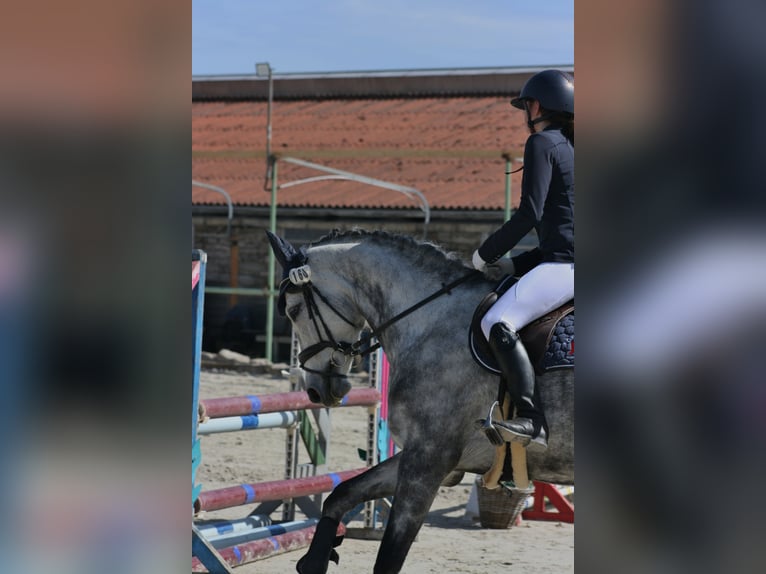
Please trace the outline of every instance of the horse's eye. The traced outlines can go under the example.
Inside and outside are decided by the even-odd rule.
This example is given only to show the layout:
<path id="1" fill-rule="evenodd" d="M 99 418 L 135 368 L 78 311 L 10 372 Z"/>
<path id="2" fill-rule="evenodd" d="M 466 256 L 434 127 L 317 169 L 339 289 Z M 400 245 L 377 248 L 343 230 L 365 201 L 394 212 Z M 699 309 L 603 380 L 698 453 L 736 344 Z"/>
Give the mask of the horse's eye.
<path id="1" fill-rule="evenodd" d="M 300 313 L 302 306 L 300 303 L 291 307 L 287 310 L 287 314 L 290 320 L 295 321 Z"/>

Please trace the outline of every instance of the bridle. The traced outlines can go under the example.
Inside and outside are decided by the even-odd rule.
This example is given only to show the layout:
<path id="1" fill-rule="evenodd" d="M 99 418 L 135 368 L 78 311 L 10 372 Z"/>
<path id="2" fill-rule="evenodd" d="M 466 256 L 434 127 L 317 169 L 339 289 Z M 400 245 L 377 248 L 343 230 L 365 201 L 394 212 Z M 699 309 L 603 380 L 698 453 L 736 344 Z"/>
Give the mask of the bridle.
<path id="1" fill-rule="evenodd" d="M 337 341 L 322 315 L 317 299 L 321 300 L 333 313 L 350 326 L 357 328 L 356 324 L 345 316 L 325 297 L 311 280 L 311 271 L 307 263 L 301 266 L 291 269 L 280 285 L 280 292 L 302 293 L 309 318 L 312 322 L 319 341 L 303 350 L 298 354 L 298 361 L 301 368 L 307 372 L 318 374 L 324 377 L 342 377 L 346 375 L 333 372 L 333 368 L 340 368 L 350 360 L 368 355 L 380 347 L 380 334 L 393 324 L 444 294 L 448 294 L 457 286 L 481 274 L 479 270 L 473 270 L 455 280 L 376 327 L 372 326 L 372 331 L 362 335 L 353 343 Z M 332 349 L 333 353 L 325 371 L 320 371 L 306 366 L 307 361 L 325 349 Z M 379 340 L 373 345 L 368 345 L 372 337 Z"/>
<path id="2" fill-rule="evenodd" d="M 299 289 L 303 296 L 309 318 L 312 322 L 318 337 L 319 341 L 303 350 L 298 354 L 298 360 L 301 368 L 305 371 L 325 376 L 344 376 L 333 372 L 333 368 L 339 368 L 345 365 L 347 361 L 356 357 L 365 355 L 367 351 L 361 351 L 364 341 L 363 337 L 353 343 L 337 340 L 323 317 L 316 298 L 320 299 L 332 312 L 352 327 L 358 327 L 334 306 L 319 290 L 311 281 L 304 284 Z M 319 371 L 306 366 L 307 361 L 322 351 L 329 348 L 333 350 L 330 361 L 325 371 Z M 295 291 L 294 287 L 289 287 L 288 290 Z"/>

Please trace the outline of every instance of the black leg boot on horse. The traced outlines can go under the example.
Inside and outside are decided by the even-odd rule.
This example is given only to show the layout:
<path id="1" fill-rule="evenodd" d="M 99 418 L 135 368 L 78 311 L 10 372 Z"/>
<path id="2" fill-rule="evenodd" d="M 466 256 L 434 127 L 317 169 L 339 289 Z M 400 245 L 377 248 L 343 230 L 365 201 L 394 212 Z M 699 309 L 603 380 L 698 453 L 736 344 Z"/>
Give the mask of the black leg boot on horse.
<path id="1" fill-rule="evenodd" d="M 487 420 L 482 422 L 489 439 L 494 443 L 518 441 L 527 445 L 531 440 L 546 449 L 547 445 L 547 424 L 535 396 L 535 372 L 524 346 L 518 334 L 501 321 L 493 325 L 490 331 L 489 345 L 508 385 L 508 390 L 516 409 L 516 416 L 509 420 L 493 420 L 492 413 L 497 411 L 494 404 Z"/>

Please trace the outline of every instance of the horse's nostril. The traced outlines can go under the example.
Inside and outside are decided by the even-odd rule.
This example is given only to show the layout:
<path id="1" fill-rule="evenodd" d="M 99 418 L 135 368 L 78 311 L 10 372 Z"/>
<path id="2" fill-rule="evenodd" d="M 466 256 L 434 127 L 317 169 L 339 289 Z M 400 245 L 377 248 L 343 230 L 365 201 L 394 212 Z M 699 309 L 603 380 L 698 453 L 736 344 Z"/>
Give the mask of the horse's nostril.
<path id="1" fill-rule="evenodd" d="M 321 403 L 321 398 L 319 392 L 315 389 L 311 388 L 307 390 L 307 392 L 309 399 L 312 403 Z"/>

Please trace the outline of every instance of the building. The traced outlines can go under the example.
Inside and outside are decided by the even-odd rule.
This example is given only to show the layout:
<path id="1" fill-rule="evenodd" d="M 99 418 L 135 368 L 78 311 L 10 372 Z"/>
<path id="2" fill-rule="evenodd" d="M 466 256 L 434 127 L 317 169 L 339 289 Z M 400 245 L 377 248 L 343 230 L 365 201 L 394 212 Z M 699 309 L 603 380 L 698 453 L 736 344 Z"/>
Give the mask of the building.
<path id="1" fill-rule="evenodd" d="M 272 186 L 267 163 L 267 135 L 270 83 L 272 90 L 270 150 L 276 158 L 277 233 L 298 245 L 316 239 L 335 228 L 385 229 L 427 239 L 467 258 L 489 233 L 502 223 L 510 206 L 517 206 L 522 173 L 506 174 L 519 168 L 527 133 L 522 114 L 509 106 L 509 100 L 539 68 L 482 68 L 478 69 L 300 74 L 274 74 L 271 82 L 263 76 L 193 78 L 192 130 L 193 181 L 223 189 L 230 198 L 233 216 L 228 218 L 227 198 L 218 191 L 198 185 L 192 186 L 193 246 L 209 252 L 208 284 L 266 289 L 268 285 L 268 246 L 264 231 L 270 227 Z M 206 348 L 232 347 L 256 355 L 263 353 L 265 298 L 210 296 L 206 308 Z M 392 184 L 388 188 L 341 176 L 350 174 Z M 287 336 L 287 324 L 277 321 L 276 335 Z M 572 72 L 571 65 L 559 68 Z"/>

